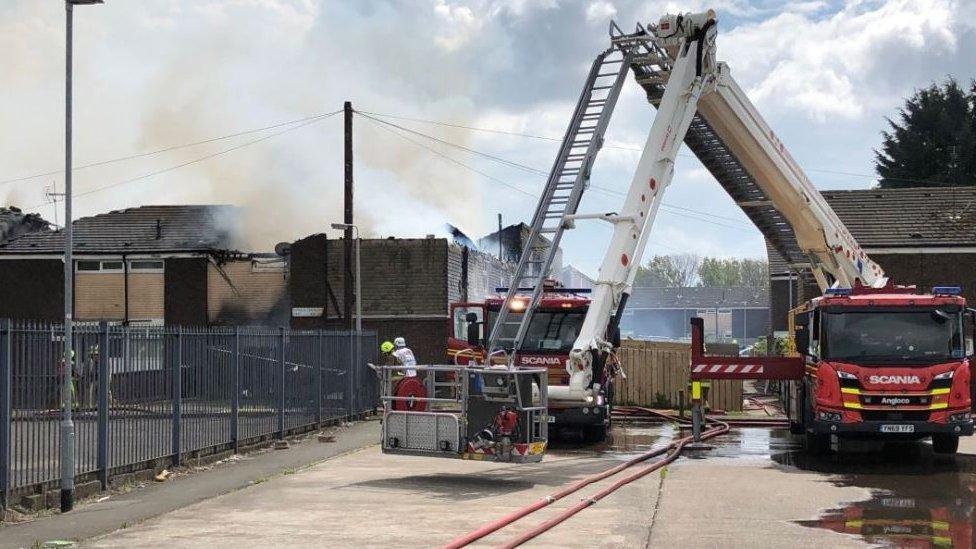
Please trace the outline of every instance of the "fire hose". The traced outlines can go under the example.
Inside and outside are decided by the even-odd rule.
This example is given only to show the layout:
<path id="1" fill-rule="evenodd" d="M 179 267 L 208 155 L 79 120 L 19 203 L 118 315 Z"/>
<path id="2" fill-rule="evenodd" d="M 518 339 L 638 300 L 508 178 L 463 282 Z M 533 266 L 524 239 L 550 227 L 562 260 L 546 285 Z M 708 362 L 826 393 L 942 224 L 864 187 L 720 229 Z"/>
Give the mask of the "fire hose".
<path id="1" fill-rule="evenodd" d="M 641 478 L 674 461 L 692 440 L 690 435 L 671 442 L 668 446 L 649 451 L 610 469 L 582 479 L 566 486 L 562 489 L 514 512 L 510 513 L 471 532 L 454 539 L 445 545 L 445 549 L 451 549 L 464 547 L 589 485 L 609 477 L 649 459 L 664 454 L 665 457 L 630 475 L 620 479 L 590 497 L 584 498 L 577 504 L 519 536 L 505 543 L 499 547 L 516 547 L 549 530 L 625 485 Z M 729 424 L 713 419 L 708 419 L 710 423 L 718 424 L 700 433 L 702 441 L 729 432 Z"/>

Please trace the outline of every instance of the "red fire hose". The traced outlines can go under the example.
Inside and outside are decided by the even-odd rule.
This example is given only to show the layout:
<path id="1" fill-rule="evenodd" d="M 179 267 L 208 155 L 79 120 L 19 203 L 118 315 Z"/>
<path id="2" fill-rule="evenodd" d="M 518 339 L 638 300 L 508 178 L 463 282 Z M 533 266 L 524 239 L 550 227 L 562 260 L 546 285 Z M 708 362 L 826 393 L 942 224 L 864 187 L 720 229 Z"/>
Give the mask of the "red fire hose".
<path id="1" fill-rule="evenodd" d="M 538 526 L 501 546 L 504 547 L 515 547 L 531 539 L 552 528 L 621 487 L 654 471 L 675 460 L 685 446 L 692 441 L 692 437 L 688 436 L 678 439 L 665 447 L 647 452 L 621 464 L 600 473 L 587 477 L 568 485 L 559 491 L 525 507 L 489 523 L 474 531 L 454 539 L 445 545 L 445 549 L 462 548 L 564 497 L 580 490 L 586 486 L 609 477 L 632 466 L 662 454 L 667 454 L 664 458 L 616 482 Z M 709 420 L 719 424 L 702 432 L 701 436 L 703 440 L 728 432 L 729 428 L 728 424 L 715 420 Z"/>

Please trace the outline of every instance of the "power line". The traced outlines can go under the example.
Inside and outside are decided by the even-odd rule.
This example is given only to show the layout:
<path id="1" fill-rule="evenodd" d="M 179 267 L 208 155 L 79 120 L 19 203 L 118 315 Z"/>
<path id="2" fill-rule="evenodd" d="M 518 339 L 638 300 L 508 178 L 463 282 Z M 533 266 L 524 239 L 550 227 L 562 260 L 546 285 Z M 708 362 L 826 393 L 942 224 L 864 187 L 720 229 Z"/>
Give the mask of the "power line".
<path id="1" fill-rule="evenodd" d="M 74 197 L 81 197 L 149 178 L 229 153 L 301 128 L 332 117 L 342 111 L 334 112 L 312 118 L 300 124 L 292 126 L 280 131 L 231 147 L 171 166 L 145 174 L 79 193 L 75 193 Z M 36 209 L 45 206 L 45 204 L 30 207 L 27 209 Z"/>
<path id="2" fill-rule="evenodd" d="M 360 111 L 355 111 L 360 115 L 388 126 L 393 127 L 420 137 L 426 138 L 441 144 L 453 147 L 509 166 L 514 167 L 536 174 L 548 177 L 548 173 L 530 166 L 509 160 L 467 147 L 389 122 L 379 119 Z M 729 221 L 739 224 L 739 228 L 728 225 L 719 223 L 713 223 L 721 226 L 741 230 L 746 227 L 740 220 L 711 213 L 673 205 L 662 202 L 662 208 L 680 210 L 708 217 L 712 217 Z M 601 190 L 606 194 L 614 196 L 625 197 L 625 193 L 613 189 L 591 184 L 590 189 Z M 678 212 L 668 212 L 677 215 L 683 215 Z M 698 219 L 685 215 L 684 217 Z M 749 225 L 750 230 L 755 228 Z M 703 219 L 702 221 L 710 222 Z"/>
<path id="3" fill-rule="evenodd" d="M 450 123 L 427 119 L 386 114 L 364 111 L 356 111 L 366 114 L 396 119 L 468 130 L 541 140 L 559 142 L 563 139 L 553 136 L 548 136 L 507 131 Z M 815 168 L 803 168 L 804 171 L 871 179 L 877 181 L 882 179 L 879 175 Z M 901 178 L 885 178 L 891 180 L 918 183 L 927 183 L 948 186 L 953 186 L 949 182 L 927 179 Z M 639 147 L 616 145 L 604 145 L 605 148 L 638 152 L 644 150 Z M 693 155 L 679 153 L 678 156 L 689 158 L 698 158 Z"/>
<path id="4" fill-rule="evenodd" d="M 336 111 L 329 113 L 317 114 L 253 129 L 246 130 L 193 142 L 169 146 L 152 151 L 98 161 L 73 167 L 74 171 L 121 162 L 134 159 L 152 156 L 167 152 L 234 138 L 259 132 L 309 121 L 314 121 L 334 115 L 342 111 Z M 36 174 L 0 180 L 1 185 L 65 173 L 63 169 Z"/>
<path id="5" fill-rule="evenodd" d="M 534 168 L 513 162 L 443 140 L 390 123 L 375 118 L 366 114 L 360 113 L 371 122 L 380 123 L 377 127 L 384 130 L 425 149 L 451 162 L 528 196 L 538 200 L 539 195 L 531 193 L 461 162 L 419 142 L 409 138 L 393 129 L 395 128 L 412 133 L 421 137 L 430 138 L 442 144 L 458 148 L 477 155 L 488 157 L 506 164 L 544 175 L 549 175 Z M 755 230 L 752 226 L 747 229 L 743 226 L 738 227 L 694 216 L 678 211 L 667 211 L 667 213 L 731 229 L 751 232 Z M 608 194 L 618 196 L 625 196 L 624 193 L 591 185 L 592 189 Z M 706 216 L 712 215 L 704 212 L 700 212 L 686 208 L 676 208 Z"/>
<path id="6" fill-rule="evenodd" d="M 426 150 L 448 161 L 480 175 L 504 186 L 514 190 L 532 198 L 538 198 L 538 196 L 516 186 L 477 169 L 442 153 L 418 141 L 412 139 L 394 130 L 379 124 L 375 124 L 377 128 L 392 134 Z"/>

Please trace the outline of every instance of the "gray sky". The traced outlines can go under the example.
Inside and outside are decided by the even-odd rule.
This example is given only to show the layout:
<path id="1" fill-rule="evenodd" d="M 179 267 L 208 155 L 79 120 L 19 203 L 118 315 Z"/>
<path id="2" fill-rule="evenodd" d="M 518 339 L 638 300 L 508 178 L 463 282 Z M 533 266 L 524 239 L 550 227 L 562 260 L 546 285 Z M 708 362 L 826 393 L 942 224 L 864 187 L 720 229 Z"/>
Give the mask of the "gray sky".
<path id="1" fill-rule="evenodd" d="M 449 2 L 445 0 L 316 2 L 309 0 L 107 0 L 105 5 L 75 9 L 75 165 L 80 165 L 203 140 L 337 110 L 347 98 L 360 110 L 538 136 L 561 136 L 593 56 L 608 46 L 607 25 L 612 16 L 624 28 L 656 20 L 664 13 L 715 8 L 720 20 L 718 54 L 808 174 L 821 189 L 866 188 L 874 184 L 872 159 L 886 121 L 913 90 L 950 75 L 967 82 L 976 75 L 976 2 L 940 0 L 830 2 L 477 0 Z M 229 203 L 247 206 L 250 245 L 268 250 L 274 243 L 321 231 L 341 217 L 342 147 L 339 115 L 298 128 L 287 126 L 75 172 L 76 193 L 76 213 L 83 216 L 140 204 Z M 448 221 L 476 236 L 492 229 L 499 211 L 507 223 L 529 218 L 545 177 L 410 135 L 411 142 L 366 119 L 356 118 L 357 217 L 366 234 L 410 236 L 438 233 Z M 63 164 L 64 9 L 60 0 L 0 0 L 0 181 L 59 169 Z M 761 236 L 692 155 L 684 149 L 660 216 L 646 254 L 684 252 L 728 256 L 764 256 Z M 654 113 L 633 81 L 627 84 L 593 175 L 594 185 L 626 192 L 643 141 Z M 547 172 L 557 142 L 391 119 L 411 129 Z M 564 240 L 565 257 L 592 274 L 604 253 L 610 227 L 583 224 Z M 64 185 L 61 173 L 0 185 L 0 201 L 54 215 L 44 188 Z M 620 196 L 591 190 L 579 211 L 619 210 Z M 265 137 L 262 141 L 183 167 L 143 177 Z"/>

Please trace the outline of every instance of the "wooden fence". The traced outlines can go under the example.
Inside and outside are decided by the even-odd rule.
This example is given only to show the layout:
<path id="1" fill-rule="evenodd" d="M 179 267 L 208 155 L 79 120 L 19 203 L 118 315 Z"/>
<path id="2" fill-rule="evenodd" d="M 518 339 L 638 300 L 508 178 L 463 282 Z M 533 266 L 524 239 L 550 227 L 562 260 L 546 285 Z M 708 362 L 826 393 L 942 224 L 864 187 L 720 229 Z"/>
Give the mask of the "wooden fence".
<path id="1" fill-rule="evenodd" d="M 679 404 L 679 392 L 684 391 L 686 408 L 688 404 L 688 388 L 690 364 L 690 344 L 685 343 L 624 340 L 619 351 L 619 356 L 627 379 L 617 378 L 615 400 L 616 404 L 668 408 L 677 408 Z M 711 380 L 708 401 L 712 409 L 730 411 L 742 411 L 742 382 L 731 380 Z M 731 353 L 729 349 L 709 347 L 708 351 L 717 354 Z"/>

